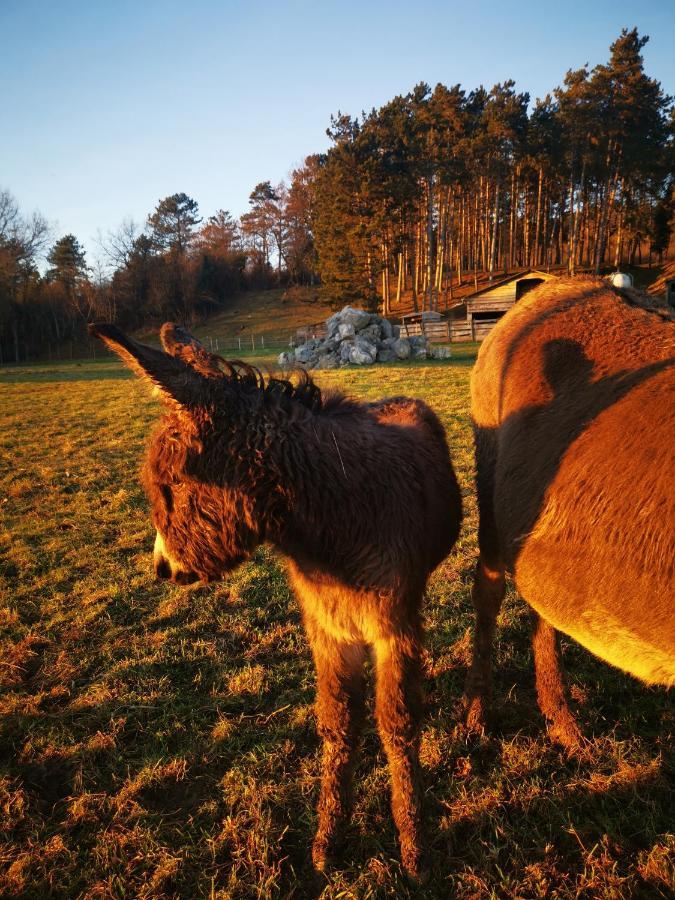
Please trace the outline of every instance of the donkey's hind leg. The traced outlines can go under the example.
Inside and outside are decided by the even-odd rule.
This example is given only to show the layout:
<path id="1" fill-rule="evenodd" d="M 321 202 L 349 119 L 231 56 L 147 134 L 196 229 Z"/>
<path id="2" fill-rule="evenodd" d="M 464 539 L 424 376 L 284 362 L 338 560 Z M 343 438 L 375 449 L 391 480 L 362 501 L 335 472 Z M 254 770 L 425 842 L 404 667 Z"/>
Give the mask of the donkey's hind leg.
<path id="1" fill-rule="evenodd" d="M 407 872 L 414 878 L 421 880 L 426 876 L 424 857 L 423 830 L 422 791 L 419 765 L 419 748 L 422 707 L 421 634 L 398 634 L 386 639 L 378 640 L 374 645 L 376 669 L 376 715 L 379 733 L 388 759 L 391 781 L 393 817 L 399 833 L 402 863 Z"/>
<path id="2" fill-rule="evenodd" d="M 472 600 L 476 612 L 472 664 L 468 674 L 465 689 L 467 724 L 470 730 L 482 733 L 486 730 L 492 690 L 492 653 L 496 621 L 505 593 L 505 571 L 494 507 L 495 475 L 498 452 L 497 437 L 493 429 L 476 427 L 474 432 L 476 463 L 476 483 L 479 512 L 478 536 L 480 555 L 476 568 L 472 590 Z"/>
<path id="3" fill-rule="evenodd" d="M 493 644 L 497 618 L 505 592 L 505 569 L 499 564 L 487 565 L 482 554 L 477 563 L 472 590 L 472 599 L 476 613 L 472 662 L 467 678 L 465 689 L 467 712 L 467 725 L 473 731 L 480 733 L 486 730 L 492 691 L 492 660 Z"/>
<path id="4" fill-rule="evenodd" d="M 554 628 L 532 609 L 532 642 L 535 666 L 537 695 L 540 708 L 547 721 L 549 734 L 553 740 L 570 749 L 577 749 L 583 742 L 582 735 L 568 705 L 565 687 L 564 672 L 560 655 L 558 636 Z"/>
<path id="5" fill-rule="evenodd" d="M 363 645 L 336 641 L 317 626 L 308 630 L 317 672 L 317 691 L 316 710 L 318 730 L 323 742 L 321 791 L 318 809 L 318 827 L 313 846 L 312 856 L 315 869 L 322 871 L 329 867 L 343 837 L 343 831 L 351 811 L 351 786 L 354 757 L 364 716 L 365 698 L 365 679 L 364 666 L 366 651 Z"/>

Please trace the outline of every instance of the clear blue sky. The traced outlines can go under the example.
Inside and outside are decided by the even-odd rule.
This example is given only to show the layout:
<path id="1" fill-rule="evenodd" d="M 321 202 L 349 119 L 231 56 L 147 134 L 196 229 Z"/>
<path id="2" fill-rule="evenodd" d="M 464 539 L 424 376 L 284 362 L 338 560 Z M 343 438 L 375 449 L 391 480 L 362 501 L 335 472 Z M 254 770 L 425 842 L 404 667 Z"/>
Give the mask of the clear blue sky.
<path id="1" fill-rule="evenodd" d="M 247 209 L 248 195 L 259 180 L 280 181 L 310 153 L 325 149 L 330 115 L 339 109 L 353 114 L 376 107 L 420 82 L 460 84 L 467 89 L 512 78 L 535 99 L 560 84 L 567 69 L 606 61 L 610 43 L 626 25 L 651 36 L 645 50 L 646 72 L 660 80 L 666 93 L 675 93 L 675 4 L 666 0 L 570 0 L 554 5 L 544 0 L 509 3 L 480 0 L 441 2 L 294 0 L 287 2 L 192 0 L 159 2 L 155 0 L 0 0 L 0 187 L 10 189 L 26 213 L 38 208 L 55 226 L 55 234 L 74 233 L 94 257 L 96 233 L 114 228 L 127 216 L 142 223 L 161 197 L 183 190 L 197 200 L 204 217 L 223 207 L 238 216 Z"/>

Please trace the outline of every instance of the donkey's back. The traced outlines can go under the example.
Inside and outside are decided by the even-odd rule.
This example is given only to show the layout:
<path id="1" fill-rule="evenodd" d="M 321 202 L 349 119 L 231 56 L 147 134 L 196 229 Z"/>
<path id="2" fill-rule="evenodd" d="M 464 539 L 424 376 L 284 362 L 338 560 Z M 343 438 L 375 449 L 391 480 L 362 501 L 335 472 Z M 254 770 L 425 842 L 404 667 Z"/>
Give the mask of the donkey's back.
<path id="1" fill-rule="evenodd" d="M 433 570 L 447 555 L 458 537 L 462 514 L 462 501 L 458 483 L 453 468 L 450 463 L 445 431 L 438 417 L 430 407 L 421 400 L 402 397 L 395 397 L 371 404 L 370 411 L 381 425 L 397 430 L 410 441 L 409 459 L 416 477 L 411 480 L 410 473 L 399 469 L 396 473 L 401 502 L 419 509 L 423 518 L 419 521 L 420 535 L 428 560 L 429 571 Z M 419 490 L 423 491 L 423 504 L 412 503 L 408 493 Z M 403 482 L 410 481 L 406 490 Z"/>
<path id="2" fill-rule="evenodd" d="M 570 635 L 598 656 L 650 683 L 675 683 L 675 630 L 673 626 L 673 532 L 675 509 L 672 487 L 675 383 L 673 325 L 665 313 L 645 308 L 649 300 L 634 292 L 619 292 L 598 279 L 568 279 L 544 284 L 510 311 L 483 344 L 472 379 L 472 410 L 476 440 L 481 556 L 473 595 L 479 611 L 503 593 L 503 571 L 511 571 L 522 596 L 549 625 Z M 480 679 L 474 671 L 474 692 Z"/>

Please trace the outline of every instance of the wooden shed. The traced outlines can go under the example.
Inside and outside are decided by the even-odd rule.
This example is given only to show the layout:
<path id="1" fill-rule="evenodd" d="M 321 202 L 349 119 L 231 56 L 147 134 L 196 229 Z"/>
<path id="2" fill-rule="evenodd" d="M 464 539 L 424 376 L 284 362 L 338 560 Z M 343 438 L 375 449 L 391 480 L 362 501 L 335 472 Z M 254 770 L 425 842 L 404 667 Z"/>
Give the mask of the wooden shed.
<path id="1" fill-rule="evenodd" d="M 493 283 L 466 297 L 466 340 L 483 340 L 501 317 L 523 296 L 542 282 L 554 279 L 556 275 L 533 269 L 509 276 Z"/>

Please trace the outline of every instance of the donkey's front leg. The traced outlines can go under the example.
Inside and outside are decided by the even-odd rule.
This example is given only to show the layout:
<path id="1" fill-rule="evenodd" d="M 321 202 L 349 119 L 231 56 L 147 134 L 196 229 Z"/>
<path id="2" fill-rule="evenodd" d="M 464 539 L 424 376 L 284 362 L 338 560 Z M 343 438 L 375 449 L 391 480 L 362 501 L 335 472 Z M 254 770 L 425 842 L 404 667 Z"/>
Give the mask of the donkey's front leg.
<path id="1" fill-rule="evenodd" d="M 376 668 L 376 713 L 378 728 L 389 763 L 392 794 L 392 812 L 399 834 L 403 867 L 412 877 L 421 880 L 426 876 L 423 843 L 422 791 L 419 761 L 420 728 L 422 709 L 421 662 L 421 635 L 414 633 L 396 633 L 388 638 L 379 640 L 374 644 Z"/>
<path id="2" fill-rule="evenodd" d="M 318 730 L 323 742 L 322 779 L 318 813 L 318 827 L 312 850 L 313 864 L 321 872 L 329 866 L 343 836 L 344 827 L 351 812 L 351 785 L 354 757 L 364 716 L 364 673 L 365 649 L 363 645 L 336 641 L 318 626 L 309 626 L 308 631 L 317 671 L 317 694 L 316 709 Z"/>

